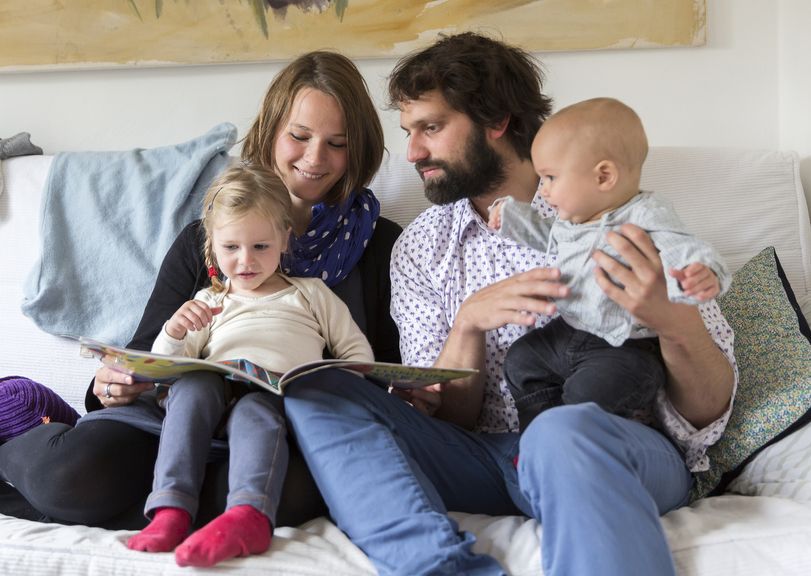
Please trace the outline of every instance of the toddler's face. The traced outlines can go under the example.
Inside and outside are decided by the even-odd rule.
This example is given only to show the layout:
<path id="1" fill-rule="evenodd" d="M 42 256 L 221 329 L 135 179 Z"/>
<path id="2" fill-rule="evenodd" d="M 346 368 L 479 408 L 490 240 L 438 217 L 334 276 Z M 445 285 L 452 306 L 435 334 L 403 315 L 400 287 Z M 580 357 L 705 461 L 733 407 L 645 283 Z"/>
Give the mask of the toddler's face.
<path id="1" fill-rule="evenodd" d="M 279 267 L 281 256 L 287 245 L 288 231 L 281 232 L 261 214 L 249 213 L 242 217 L 225 222 L 213 228 L 212 243 L 218 265 L 225 276 L 229 277 L 231 284 L 231 291 L 238 294 L 253 296 L 259 296 L 274 292 L 274 276 Z"/>

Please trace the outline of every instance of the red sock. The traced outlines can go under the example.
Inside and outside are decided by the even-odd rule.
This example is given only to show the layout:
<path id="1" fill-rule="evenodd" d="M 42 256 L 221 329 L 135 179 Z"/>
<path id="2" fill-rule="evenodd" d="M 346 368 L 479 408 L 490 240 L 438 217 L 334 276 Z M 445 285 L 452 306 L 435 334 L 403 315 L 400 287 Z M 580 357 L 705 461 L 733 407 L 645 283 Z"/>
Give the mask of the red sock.
<path id="1" fill-rule="evenodd" d="M 163 507 L 156 510 L 154 517 L 147 527 L 137 534 L 129 538 L 126 544 L 128 548 L 134 550 L 152 552 L 166 552 L 174 550 L 185 538 L 188 533 L 191 523 L 190 513 L 180 508 L 168 507 Z"/>
<path id="2" fill-rule="evenodd" d="M 269 548 L 271 540 L 271 525 L 266 515 L 249 505 L 240 505 L 229 509 L 187 538 L 175 551 L 176 563 L 180 566 L 208 567 L 230 558 L 265 552 Z"/>

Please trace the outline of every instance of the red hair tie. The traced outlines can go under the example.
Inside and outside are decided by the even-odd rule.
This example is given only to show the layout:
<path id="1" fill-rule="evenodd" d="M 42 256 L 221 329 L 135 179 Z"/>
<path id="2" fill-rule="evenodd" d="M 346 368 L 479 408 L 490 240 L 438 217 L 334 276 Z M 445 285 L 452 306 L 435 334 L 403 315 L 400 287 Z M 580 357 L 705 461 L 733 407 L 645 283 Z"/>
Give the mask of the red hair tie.
<path id="1" fill-rule="evenodd" d="M 213 278 L 218 276 L 218 274 L 217 270 L 215 266 L 209 266 L 208 269 L 208 274 L 209 278 Z"/>

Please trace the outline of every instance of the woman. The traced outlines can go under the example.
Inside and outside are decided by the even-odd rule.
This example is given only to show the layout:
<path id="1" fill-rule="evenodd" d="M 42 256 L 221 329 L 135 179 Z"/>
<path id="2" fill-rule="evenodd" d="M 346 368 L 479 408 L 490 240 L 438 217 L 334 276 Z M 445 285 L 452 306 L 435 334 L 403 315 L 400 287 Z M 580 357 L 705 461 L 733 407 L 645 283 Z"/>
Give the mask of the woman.
<path id="1" fill-rule="evenodd" d="M 271 83 L 256 119 L 244 141 L 242 159 L 273 168 L 287 185 L 293 206 L 293 233 L 289 255 L 281 264 L 287 275 L 321 277 L 345 302 L 372 345 L 377 360 L 399 362 L 398 333 L 389 313 L 389 261 L 392 245 L 402 229 L 394 223 L 378 216 L 378 202 L 365 187 L 379 168 L 384 150 L 382 126 L 361 74 L 348 58 L 332 52 L 309 52 L 284 68 Z M 38 427 L 0 446 L 0 475 L 13 484 L 35 511 L 7 493 L 0 495 L 0 512 L 55 521 L 133 530 L 144 526 L 143 501 L 150 490 L 159 437 L 129 425 L 97 416 L 76 429 L 57 424 Z M 200 221 L 195 221 L 180 233 L 163 261 L 156 283 L 139 325 L 128 347 L 147 350 L 175 310 L 209 282 L 202 249 L 203 233 Z M 278 515 L 278 525 L 295 525 L 325 512 L 324 505 L 298 452 L 293 449 Z M 131 404 L 142 393 L 152 388 L 152 383 L 134 383 L 130 377 L 103 366 L 98 369 L 85 397 L 87 412 Z M 208 464 L 197 522 L 200 526 L 222 511 L 227 491 L 227 460 L 221 457 Z"/>

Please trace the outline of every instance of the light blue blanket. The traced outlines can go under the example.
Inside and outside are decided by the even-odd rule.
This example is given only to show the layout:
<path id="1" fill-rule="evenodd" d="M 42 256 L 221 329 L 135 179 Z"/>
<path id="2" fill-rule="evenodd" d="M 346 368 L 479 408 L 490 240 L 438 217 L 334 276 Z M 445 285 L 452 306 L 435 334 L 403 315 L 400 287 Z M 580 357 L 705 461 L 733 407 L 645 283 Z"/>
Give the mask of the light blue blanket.
<path id="1" fill-rule="evenodd" d="M 199 216 L 202 196 L 208 184 L 229 162 L 228 151 L 236 141 L 237 130 L 232 124 L 223 123 L 196 139 L 173 146 L 117 152 L 83 152 L 57 154 L 53 160 L 43 193 L 41 216 L 42 253 L 25 281 L 22 309 L 43 331 L 62 336 L 86 336 L 117 345 L 125 345 L 132 336 L 151 292 L 162 259 L 181 228 Z"/>

